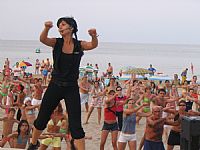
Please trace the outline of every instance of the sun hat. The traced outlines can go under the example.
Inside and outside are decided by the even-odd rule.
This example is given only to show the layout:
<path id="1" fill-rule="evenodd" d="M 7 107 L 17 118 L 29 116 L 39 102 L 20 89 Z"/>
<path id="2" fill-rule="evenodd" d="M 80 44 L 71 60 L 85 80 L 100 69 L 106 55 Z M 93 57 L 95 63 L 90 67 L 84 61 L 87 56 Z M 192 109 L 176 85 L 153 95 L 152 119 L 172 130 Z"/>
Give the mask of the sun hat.
<path id="1" fill-rule="evenodd" d="M 26 102 L 31 101 L 33 100 L 29 97 L 26 97 L 24 100 L 24 104 L 26 104 Z"/>

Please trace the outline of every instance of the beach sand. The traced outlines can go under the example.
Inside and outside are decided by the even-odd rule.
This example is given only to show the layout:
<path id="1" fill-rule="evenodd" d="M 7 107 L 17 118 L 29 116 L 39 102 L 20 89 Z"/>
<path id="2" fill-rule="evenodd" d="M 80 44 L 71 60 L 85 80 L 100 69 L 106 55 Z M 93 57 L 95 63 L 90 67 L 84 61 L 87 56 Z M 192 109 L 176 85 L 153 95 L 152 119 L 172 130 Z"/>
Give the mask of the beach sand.
<path id="1" fill-rule="evenodd" d="M 101 131 L 102 125 L 103 122 L 101 120 L 101 125 L 98 125 L 97 120 L 97 111 L 95 108 L 89 120 L 89 124 L 83 125 L 83 127 L 85 131 L 87 136 L 92 136 L 92 140 L 86 140 L 86 150 L 99 150 L 100 144 Z M 140 121 L 140 125 L 138 125 L 136 129 L 137 139 L 137 145 L 139 145 L 140 140 L 142 137 L 144 133 L 145 123 L 145 118 L 144 118 Z M 114 149 L 112 147 L 111 138 L 111 134 L 108 135 L 107 141 L 105 145 L 105 150 L 110 150 Z M 86 113 L 84 107 L 82 107 L 82 122 L 84 122 L 86 117 Z M 66 150 L 66 144 L 64 140 L 62 142 L 62 150 Z M 2 150 L 12 150 L 10 149 L 8 144 L 6 144 L 4 148 L 0 148 Z M 0 117 L 3 117 L 3 112 L 1 109 L 0 113 Z M 2 123 L 1 121 L 0 130 L 2 134 Z M 179 147 L 177 147 L 173 150 L 179 150 Z M 126 150 L 129 150 L 128 146 L 127 144 Z M 17 126 L 15 124 L 14 129 L 15 130 Z M 47 149 L 49 150 L 52 148 L 50 147 Z M 15 150 L 16 149 L 11 149 L 13 150 Z M 103 114 L 102 115 L 103 117 Z"/>
<path id="2" fill-rule="evenodd" d="M 92 140 L 86 140 L 86 150 L 99 150 L 100 145 L 100 141 L 102 125 L 103 121 L 101 121 L 101 125 L 98 125 L 97 120 L 97 111 L 95 108 L 89 120 L 89 124 L 83 125 L 83 127 L 85 131 L 87 136 L 92 136 Z M 137 145 L 139 145 L 140 140 L 142 137 L 144 133 L 145 125 L 145 118 L 142 118 L 139 125 L 136 127 L 137 141 Z M 111 134 L 108 135 L 107 141 L 105 145 L 105 150 L 112 150 Z M 84 106 L 82 106 L 82 122 L 84 122 L 86 117 L 86 114 Z M 64 140 L 62 142 L 62 146 L 61 150 L 66 150 L 66 144 Z M 11 150 L 11 149 L 7 143 L 4 148 L 0 148 L 0 149 Z M 1 108 L 0 115 L 0 117 L 3 117 L 3 113 L 4 113 Z M 0 133 L 2 133 L 2 123 L 1 121 L 0 129 Z M 179 149 L 178 145 L 174 150 L 179 150 Z M 17 126 L 16 124 L 14 127 L 14 130 L 16 130 Z M 126 150 L 129 150 L 128 146 L 127 144 Z M 48 150 L 52 149 L 53 148 L 49 147 Z M 102 116 L 103 118 L 103 113 Z M 13 148 L 12 150 L 14 150 Z"/>

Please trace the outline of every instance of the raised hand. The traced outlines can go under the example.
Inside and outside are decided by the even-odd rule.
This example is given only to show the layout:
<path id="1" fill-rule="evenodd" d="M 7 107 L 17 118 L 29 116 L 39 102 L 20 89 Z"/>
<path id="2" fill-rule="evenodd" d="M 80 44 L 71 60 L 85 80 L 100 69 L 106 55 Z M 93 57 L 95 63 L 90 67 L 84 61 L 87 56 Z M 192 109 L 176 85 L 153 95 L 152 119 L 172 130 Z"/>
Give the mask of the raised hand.
<path id="1" fill-rule="evenodd" d="M 53 27 L 53 22 L 51 21 L 46 21 L 44 24 L 46 29 L 47 27 L 49 29 Z"/>
<path id="2" fill-rule="evenodd" d="M 93 37 L 97 37 L 97 33 L 95 28 L 90 29 L 88 31 L 89 35 Z"/>

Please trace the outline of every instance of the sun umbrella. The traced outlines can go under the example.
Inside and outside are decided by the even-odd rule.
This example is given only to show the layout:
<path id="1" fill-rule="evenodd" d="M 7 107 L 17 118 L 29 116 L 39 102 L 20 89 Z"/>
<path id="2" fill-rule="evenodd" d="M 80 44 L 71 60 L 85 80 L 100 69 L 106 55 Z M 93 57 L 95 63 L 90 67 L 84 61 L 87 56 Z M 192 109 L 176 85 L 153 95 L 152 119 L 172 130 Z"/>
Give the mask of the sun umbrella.
<path id="1" fill-rule="evenodd" d="M 140 68 L 128 67 L 126 70 L 122 71 L 124 74 L 130 74 L 143 75 L 151 73 L 148 69 Z"/>
<path id="2" fill-rule="evenodd" d="M 25 67 L 32 66 L 32 64 L 28 62 L 24 61 L 20 61 L 22 62 L 19 62 L 19 67 Z"/>

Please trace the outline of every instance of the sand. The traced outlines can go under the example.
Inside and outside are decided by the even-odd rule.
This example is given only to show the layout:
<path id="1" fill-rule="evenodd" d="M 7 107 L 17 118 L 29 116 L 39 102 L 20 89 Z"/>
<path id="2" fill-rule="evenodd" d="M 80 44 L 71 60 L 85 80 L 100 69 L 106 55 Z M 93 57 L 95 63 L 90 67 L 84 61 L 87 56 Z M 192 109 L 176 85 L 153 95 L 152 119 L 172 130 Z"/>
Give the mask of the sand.
<path id="1" fill-rule="evenodd" d="M 101 120 L 101 125 L 98 125 L 97 120 L 97 111 L 95 108 L 89 120 L 89 124 L 83 125 L 83 127 L 86 133 L 86 135 L 91 136 L 92 136 L 92 140 L 86 140 L 86 150 L 99 150 L 100 144 L 101 131 L 102 125 L 103 122 Z M 140 122 L 140 126 L 139 124 L 136 128 L 137 140 L 137 145 L 139 144 L 140 140 L 144 133 L 145 121 L 144 117 Z M 107 139 L 107 141 L 105 145 L 105 150 L 112 150 L 111 135 L 110 133 Z M 86 113 L 84 107 L 82 107 L 82 121 L 85 121 L 86 115 Z M 62 150 L 66 150 L 66 145 L 64 139 L 62 142 Z M 11 150 L 11 149 L 7 143 L 4 148 L 0 148 L 0 149 L 4 150 L 3 149 L 7 150 L 7 149 Z M 0 114 L 1 118 L 3 116 L 3 112 L 1 109 Z M 2 134 L 2 123 L 1 121 L 0 130 Z M 128 146 L 127 144 L 126 150 L 129 150 Z M 180 147 L 176 147 L 175 150 L 178 150 L 179 148 Z M 15 124 L 14 129 L 16 129 L 16 125 Z M 47 149 L 49 150 L 52 148 L 50 147 Z M 102 115 L 103 117 L 103 114 Z"/>

